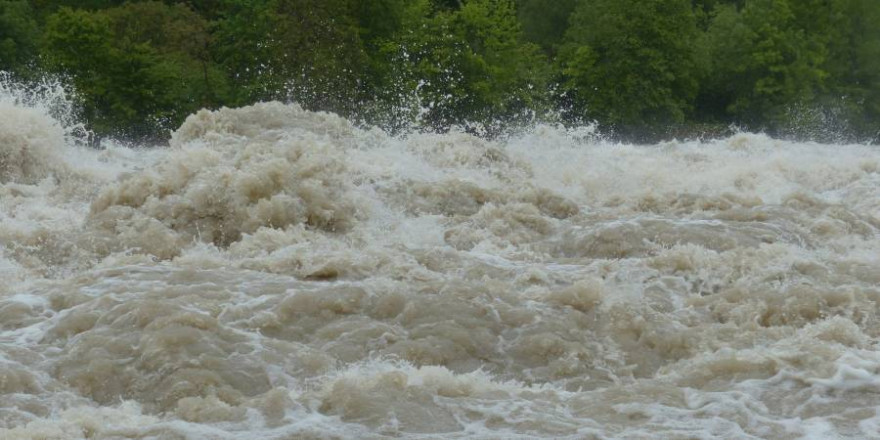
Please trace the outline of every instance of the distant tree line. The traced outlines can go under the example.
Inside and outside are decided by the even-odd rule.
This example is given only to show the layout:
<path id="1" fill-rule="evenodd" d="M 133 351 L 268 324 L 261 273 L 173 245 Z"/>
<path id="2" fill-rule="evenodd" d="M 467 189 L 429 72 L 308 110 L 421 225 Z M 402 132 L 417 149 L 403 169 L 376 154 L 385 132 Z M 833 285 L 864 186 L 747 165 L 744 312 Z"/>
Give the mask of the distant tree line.
<path id="1" fill-rule="evenodd" d="M 136 139 L 163 137 L 189 114 L 203 107 L 238 106 L 265 100 L 295 101 L 310 109 L 332 111 L 356 120 L 394 130 L 416 125 L 440 130 L 456 125 L 491 133 L 508 125 L 538 121 L 569 123 L 595 122 L 620 138 L 642 140 L 720 132 L 732 126 L 784 136 L 829 140 L 877 141 L 880 134 L 880 0 L 201 0 L 179 1 L 55 0 L 0 0 L 0 68 L 26 80 L 39 75 L 59 74 L 75 86 L 85 119 L 98 134 Z"/>

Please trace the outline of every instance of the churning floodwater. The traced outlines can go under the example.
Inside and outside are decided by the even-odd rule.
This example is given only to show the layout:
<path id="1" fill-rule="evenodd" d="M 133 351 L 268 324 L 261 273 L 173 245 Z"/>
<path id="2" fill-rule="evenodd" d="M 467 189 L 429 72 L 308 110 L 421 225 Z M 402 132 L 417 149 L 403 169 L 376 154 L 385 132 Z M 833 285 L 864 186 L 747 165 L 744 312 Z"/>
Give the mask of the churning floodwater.
<path id="1" fill-rule="evenodd" d="M 604 141 L 588 132 L 541 126 L 503 140 L 489 141 L 463 133 L 394 135 L 359 128 L 339 117 L 276 102 L 191 115 L 164 148 L 141 149 L 109 144 L 102 150 L 84 148 L 81 131 L 46 98 L 28 98 L 6 87 L 0 101 L 0 439 L 345 439 L 364 438 L 777 439 L 880 438 L 880 149 L 872 146 L 795 143 L 747 133 L 721 140 L 637 146 Z"/>

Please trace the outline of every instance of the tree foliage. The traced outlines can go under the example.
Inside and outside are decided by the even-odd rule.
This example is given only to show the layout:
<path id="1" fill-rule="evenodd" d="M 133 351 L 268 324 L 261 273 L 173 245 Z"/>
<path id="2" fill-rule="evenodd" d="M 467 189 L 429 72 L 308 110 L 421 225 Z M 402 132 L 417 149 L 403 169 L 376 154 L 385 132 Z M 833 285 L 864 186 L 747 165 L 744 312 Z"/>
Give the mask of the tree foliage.
<path id="1" fill-rule="evenodd" d="M 37 48 L 39 28 L 34 18 L 34 14 L 27 0 L 0 0 L 0 70 L 15 71 L 20 71 L 30 59 Z"/>
<path id="2" fill-rule="evenodd" d="M 137 138 L 148 138 L 175 126 L 188 114 L 216 100 L 215 91 L 224 89 L 225 77 L 207 62 L 206 45 L 208 40 L 207 25 L 201 17 L 182 5 L 169 6 L 160 2 L 139 2 L 98 11 L 76 10 L 64 7 L 49 17 L 45 30 L 46 48 L 45 54 L 48 65 L 73 77 L 78 91 L 83 98 L 86 115 L 98 132 Z"/>
<path id="3" fill-rule="evenodd" d="M 568 25 L 569 19 L 577 3 L 576 0 L 558 0 L 550 2 L 543 0 L 518 0 L 517 3 L 519 19 L 522 25 L 524 39 L 537 44 L 550 55 L 555 54 L 562 42 Z"/>
<path id="4" fill-rule="evenodd" d="M 622 136 L 646 139 L 665 136 L 673 126 L 693 133 L 708 125 L 725 127 L 730 124 L 780 135 L 828 138 L 824 133 L 859 140 L 880 140 L 880 7 L 877 0 L 158 0 L 0 0 L 0 69 L 25 76 L 43 72 L 64 74 L 75 86 L 88 122 L 99 134 L 143 139 L 164 137 L 190 113 L 202 107 L 236 106 L 272 99 L 296 101 L 311 109 L 331 111 L 393 130 L 416 126 L 441 129 L 456 125 L 478 128 L 543 119 L 561 122 L 596 121 Z"/>
<path id="5" fill-rule="evenodd" d="M 716 94 L 717 102 L 725 104 L 725 110 L 739 121 L 751 125 L 772 125 L 782 122 L 790 106 L 809 105 L 823 88 L 827 75 L 822 66 L 826 58 L 826 51 L 815 35 L 811 35 L 798 25 L 796 16 L 788 0 L 751 0 L 740 12 L 732 7 L 722 7 L 709 30 L 713 77 L 709 90 Z"/>
<path id="6" fill-rule="evenodd" d="M 688 0 L 581 0 L 571 17 L 571 25 L 566 35 L 567 43 L 560 56 L 566 91 L 574 96 L 575 110 L 604 124 L 629 129 L 640 127 L 651 128 L 684 121 L 689 114 L 699 86 L 700 73 L 695 46 L 691 43 L 698 38 L 695 16 Z"/>
<path id="7" fill-rule="evenodd" d="M 403 35 L 398 50 L 405 54 L 402 60 L 408 70 L 405 75 L 418 81 L 417 87 L 423 104 L 427 109 L 425 122 L 436 126 L 444 126 L 458 122 L 492 122 L 492 118 L 507 118 L 519 116 L 526 110 L 541 106 L 547 79 L 547 62 L 536 45 L 521 42 L 521 31 L 513 3 L 509 0 L 472 0 L 455 10 L 440 10 L 433 14 L 423 11 L 414 30 Z"/>

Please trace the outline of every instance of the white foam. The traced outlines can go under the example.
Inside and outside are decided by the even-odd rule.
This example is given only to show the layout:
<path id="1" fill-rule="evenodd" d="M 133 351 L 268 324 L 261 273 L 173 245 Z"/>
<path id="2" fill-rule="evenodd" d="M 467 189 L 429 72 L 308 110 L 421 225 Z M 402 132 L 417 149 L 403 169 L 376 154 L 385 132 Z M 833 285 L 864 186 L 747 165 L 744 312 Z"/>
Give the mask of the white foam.
<path id="1" fill-rule="evenodd" d="M 877 435 L 880 358 L 877 354 L 880 290 L 880 151 L 874 146 L 797 143 L 744 133 L 726 139 L 638 146 L 607 142 L 587 127 L 573 130 L 541 126 L 507 139 L 488 141 L 460 132 L 396 136 L 357 128 L 340 117 L 277 103 L 193 114 L 166 148 L 134 149 L 107 141 L 102 151 L 83 149 L 73 124 L 55 116 L 48 98 L 11 98 L 0 83 L 0 113 L 23 123 L 0 128 L 15 144 L 16 169 L 0 185 L 0 344 L 9 393 L 0 408 L 1 438 L 474 438 L 865 438 Z"/>

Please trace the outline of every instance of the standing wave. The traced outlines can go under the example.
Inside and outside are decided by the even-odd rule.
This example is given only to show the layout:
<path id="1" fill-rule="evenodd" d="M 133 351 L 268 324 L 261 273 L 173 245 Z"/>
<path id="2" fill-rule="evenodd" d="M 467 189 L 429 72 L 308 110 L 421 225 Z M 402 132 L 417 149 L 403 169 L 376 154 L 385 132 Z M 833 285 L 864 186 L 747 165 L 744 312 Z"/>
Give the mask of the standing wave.
<path id="1" fill-rule="evenodd" d="M 796 143 L 745 133 L 719 140 L 637 145 L 613 143 L 560 127 L 540 126 L 508 139 L 492 141 L 459 132 L 398 136 L 355 126 L 334 114 L 307 112 L 296 104 L 265 103 L 243 108 L 202 111 L 188 118 L 165 148 L 137 149 L 109 143 L 102 151 L 80 147 L 51 114 L 8 99 L 0 101 L 0 291 L 0 439 L 270 438 L 563 438 L 628 439 L 880 437 L 877 303 L 880 299 L 880 152 L 875 146 Z"/>

